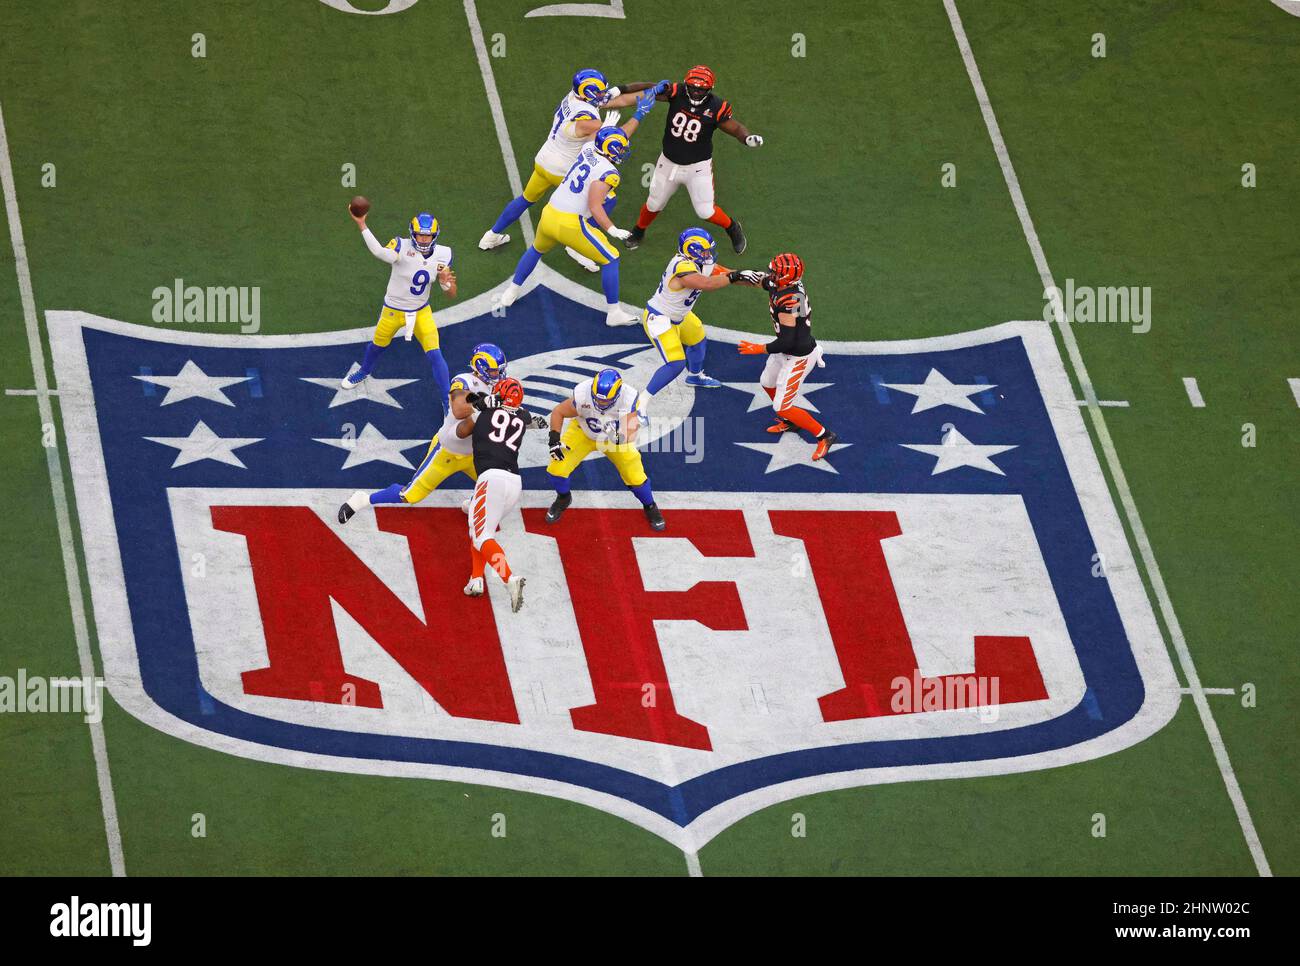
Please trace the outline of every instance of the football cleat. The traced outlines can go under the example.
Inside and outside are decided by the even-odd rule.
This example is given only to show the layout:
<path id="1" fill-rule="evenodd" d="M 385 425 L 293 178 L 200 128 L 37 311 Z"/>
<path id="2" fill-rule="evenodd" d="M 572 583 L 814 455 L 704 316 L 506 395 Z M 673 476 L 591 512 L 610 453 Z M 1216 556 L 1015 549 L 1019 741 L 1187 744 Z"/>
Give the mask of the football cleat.
<path id="1" fill-rule="evenodd" d="M 417 251 L 426 256 L 432 252 L 439 233 L 439 224 L 436 218 L 426 211 L 412 217 L 410 224 L 410 238 Z M 428 237 L 428 242 L 420 242 L 421 237 Z"/>
<path id="2" fill-rule="evenodd" d="M 523 591 L 526 579 L 516 574 L 510 577 L 507 583 L 511 604 L 511 610 L 516 613 L 523 607 Z"/>
<path id="3" fill-rule="evenodd" d="M 482 250 L 490 250 L 506 244 L 510 241 L 511 236 L 507 234 L 498 233 L 490 229 L 484 233 L 477 246 Z"/>
<path id="4" fill-rule="evenodd" d="M 634 249 L 638 248 L 645 235 L 645 229 L 635 225 L 629 230 L 631 235 L 622 242 L 629 249 Z"/>
<path id="5" fill-rule="evenodd" d="M 356 491 L 348 500 L 340 506 L 337 516 L 339 524 L 345 524 L 354 516 L 356 512 L 369 503 L 369 495 L 363 491 Z"/>
<path id="6" fill-rule="evenodd" d="M 732 243 L 735 253 L 740 254 L 744 252 L 747 247 L 747 238 L 740 223 L 737 219 L 733 218 L 731 224 L 726 230 L 729 237 Z"/>
<path id="7" fill-rule="evenodd" d="M 470 360 L 470 368 L 481 380 L 491 386 L 496 384 L 506 373 L 507 361 L 504 352 L 496 344 L 484 342 L 477 345 L 473 348 Z"/>
<path id="8" fill-rule="evenodd" d="M 768 265 L 776 286 L 782 287 L 792 284 L 802 278 L 804 270 L 804 265 L 800 257 L 792 253 L 783 253 L 775 256 Z"/>
<path id="9" fill-rule="evenodd" d="M 811 458 L 815 461 L 819 460 L 825 457 L 833 446 L 838 442 L 838 436 L 827 428 L 818 440 L 816 447 Z"/>
<path id="10" fill-rule="evenodd" d="M 485 582 L 483 577 L 472 577 L 468 582 L 463 589 L 465 595 L 471 597 L 479 597 L 484 595 L 485 589 Z"/>
<path id="11" fill-rule="evenodd" d="M 520 294 L 520 287 L 512 281 L 500 295 L 497 303 L 502 307 L 508 307 L 513 304 Z"/>
<path id="12" fill-rule="evenodd" d="M 624 312 L 621 308 L 616 306 L 608 310 L 606 318 L 606 325 L 612 327 L 628 326 L 640 323 L 640 317 L 636 315 Z"/>
<path id="13" fill-rule="evenodd" d="M 362 370 L 358 367 L 343 378 L 340 382 L 340 388 L 347 390 L 356 388 L 368 377 L 369 373 Z"/>
<path id="14" fill-rule="evenodd" d="M 572 504 L 572 495 L 568 493 L 558 494 L 547 512 L 546 517 L 547 522 L 553 524 L 559 521 L 565 511 Z"/>
<path id="15" fill-rule="evenodd" d="M 586 270 L 593 273 L 599 272 L 601 270 L 599 265 L 591 259 L 571 248 L 566 247 L 565 251 L 571 258 Z"/>
<path id="16" fill-rule="evenodd" d="M 697 388 L 719 388 L 722 384 L 720 381 L 708 376 L 704 372 L 698 373 L 688 373 L 685 380 L 687 385 Z"/>
<path id="17" fill-rule="evenodd" d="M 594 137 L 594 146 L 597 151 L 616 165 L 622 164 L 629 154 L 630 148 L 630 142 L 628 136 L 620 127 L 607 126 L 599 129 Z"/>
<path id="18" fill-rule="evenodd" d="M 611 408 L 617 401 L 620 395 L 622 387 L 622 378 L 620 373 L 612 368 L 604 368 L 593 377 L 591 385 L 591 394 L 594 406 L 602 412 Z"/>
<path id="19" fill-rule="evenodd" d="M 609 96 L 609 85 L 605 76 L 601 71 L 589 68 L 578 71 L 573 77 L 572 82 L 573 91 L 580 99 L 595 105 L 602 105 Z"/>
<path id="20" fill-rule="evenodd" d="M 693 107 L 699 107 L 703 105 L 711 93 L 715 82 L 714 72 L 708 67 L 704 65 L 696 65 L 687 72 L 684 79 L 687 97 Z"/>
<path id="21" fill-rule="evenodd" d="M 663 531 L 666 527 L 666 523 L 663 516 L 656 503 L 652 503 L 643 507 L 645 515 L 652 529 L 656 531 Z"/>
<path id="22" fill-rule="evenodd" d="M 697 263 L 702 273 L 707 275 L 716 260 L 716 248 L 713 238 L 707 230 L 697 227 L 685 229 L 679 236 L 679 253 Z"/>
<path id="23" fill-rule="evenodd" d="M 524 399 L 524 388 L 518 380 L 511 378 L 501 378 L 493 387 L 494 394 L 501 399 L 504 406 L 517 410 L 522 404 Z"/>
<path id="24" fill-rule="evenodd" d="M 779 434 L 795 429 L 795 424 L 788 420 L 782 417 L 777 417 L 777 421 L 766 429 L 768 433 Z"/>

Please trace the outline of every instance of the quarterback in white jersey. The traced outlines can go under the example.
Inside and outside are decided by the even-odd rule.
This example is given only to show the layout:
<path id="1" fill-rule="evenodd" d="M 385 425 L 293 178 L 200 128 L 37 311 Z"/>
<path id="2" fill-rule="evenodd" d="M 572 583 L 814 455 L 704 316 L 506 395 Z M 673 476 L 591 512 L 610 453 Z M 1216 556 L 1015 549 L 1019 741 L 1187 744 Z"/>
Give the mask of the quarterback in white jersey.
<path id="1" fill-rule="evenodd" d="M 509 243 L 510 236 L 505 232 L 530 206 L 540 200 L 546 191 L 559 185 L 574 162 L 581 147 L 590 141 L 602 126 L 611 126 L 617 123 L 618 113 L 609 113 L 602 124 L 598 110 L 631 106 L 637 101 L 636 93 L 652 88 L 657 89 L 669 82 L 631 82 L 620 87 L 610 87 L 603 73 L 594 69 L 583 69 L 574 74 L 571 90 L 557 106 L 546 140 L 536 154 L 533 171 L 521 195 L 510 201 L 492 227 L 484 234 L 479 243 L 480 249 L 487 250 Z M 570 253 L 593 272 L 599 270 L 599 266 L 570 248 Z M 613 207 L 612 192 L 608 201 L 608 209 Z"/>
<path id="2" fill-rule="evenodd" d="M 481 343 L 473 348 L 468 370 L 459 374 L 451 381 L 449 405 L 438 433 L 434 436 L 423 460 L 408 484 L 395 483 L 385 489 L 371 493 L 357 491 L 339 509 L 338 518 L 340 523 L 345 523 L 358 511 L 368 505 L 397 503 L 418 504 L 448 478 L 458 472 L 466 474 L 472 481 L 477 479 L 473 458 L 472 441 L 457 434 L 456 427 L 474 412 L 473 403 L 476 398 L 490 396 L 497 383 L 505 377 L 507 362 L 504 352 L 494 343 Z"/>
<path id="3" fill-rule="evenodd" d="M 396 237 L 383 246 L 366 225 L 366 216 L 350 213 L 360 228 L 364 242 L 373 255 L 391 266 L 390 277 L 379 319 L 371 342 L 367 347 L 363 361 L 341 380 L 342 389 L 355 389 L 369 376 L 377 359 L 399 331 L 405 330 L 407 340 L 414 334 L 429 361 L 435 383 L 438 387 L 445 407 L 450 388 L 449 370 L 440 351 L 437 326 L 429 304 L 431 287 L 435 279 L 444 293 L 454 299 L 457 294 L 456 276 L 452 270 L 453 254 L 451 248 L 436 243 L 439 232 L 438 220 L 427 212 L 416 215 L 410 222 L 409 240 Z"/>
<path id="4" fill-rule="evenodd" d="M 551 460 L 547 471 L 553 480 L 557 495 L 547 514 L 548 523 L 557 523 L 572 501 L 570 476 L 580 463 L 595 450 L 600 451 L 614 466 L 623 482 L 641 502 L 649 525 L 658 532 L 667 526 L 656 502 L 634 439 L 645 413 L 646 395 L 624 382 L 618 370 L 607 368 L 575 386 L 571 397 L 554 408 L 550 416 L 549 448 Z M 561 434 L 561 427 L 566 419 L 572 421 Z"/>

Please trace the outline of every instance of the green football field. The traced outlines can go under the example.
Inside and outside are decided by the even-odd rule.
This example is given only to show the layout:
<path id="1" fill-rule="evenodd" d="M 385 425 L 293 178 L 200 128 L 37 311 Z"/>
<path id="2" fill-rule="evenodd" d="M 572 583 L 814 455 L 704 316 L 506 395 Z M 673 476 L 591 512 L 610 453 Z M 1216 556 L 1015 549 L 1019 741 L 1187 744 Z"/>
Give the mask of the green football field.
<path id="1" fill-rule="evenodd" d="M 1151 325 L 1076 320 L 1054 329 L 1184 695 L 1172 721 L 1148 739 L 1110 756 L 1044 771 L 833 790 L 767 807 L 722 831 L 693 855 L 614 815 L 553 797 L 478 785 L 295 768 L 223 754 L 158 732 L 108 699 L 100 733 L 74 714 L 0 714 L 0 871 L 13 875 L 485 874 L 642 875 L 1245 875 L 1300 873 L 1300 786 L 1294 749 L 1300 689 L 1297 495 L 1300 461 L 1300 360 L 1296 302 L 1300 271 L 1300 17 L 1269 0 L 956 1 L 884 0 L 723 4 L 624 0 L 624 17 L 524 16 L 542 0 L 423 0 L 371 17 L 319 0 L 52 0 L 0 6 L 0 109 L 3 113 L 6 239 L 0 247 L 2 498 L 0 675 L 76 676 L 84 654 L 102 671 L 83 553 L 62 434 L 59 397 L 32 393 L 54 378 L 43 313 L 70 309 L 150 325 L 157 286 L 259 286 L 263 335 L 346 329 L 370 324 L 382 281 L 343 208 L 354 193 L 372 199 L 375 232 L 387 240 L 418 210 L 434 210 L 455 253 L 462 300 L 500 284 L 523 251 L 518 231 L 505 249 L 482 253 L 475 243 L 513 193 L 576 69 L 597 65 L 614 81 L 679 79 L 692 64 L 708 62 L 741 121 L 766 139 L 758 151 L 716 137 L 717 202 L 743 220 L 751 249 L 726 264 L 759 268 L 778 250 L 802 255 L 822 339 L 907 340 L 1044 316 L 1044 284 L 1149 289 Z M 696 219 L 682 191 L 653 225 L 647 246 L 622 258 L 623 300 L 632 304 L 657 284 L 670 240 Z M 614 222 L 629 226 L 658 152 L 662 108 L 633 139 Z M 770 330 L 760 302 L 718 294 L 704 301 L 705 322 L 765 337 Z M 556 252 L 546 264 L 596 291 L 598 280 Z M 351 0 L 355 10 L 382 10 L 387 0 Z M 493 835 L 495 815 L 508 816 L 509 835 Z M 508 172 L 502 133 L 519 167 Z M 479 29 L 489 71 L 475 56 Z"/>

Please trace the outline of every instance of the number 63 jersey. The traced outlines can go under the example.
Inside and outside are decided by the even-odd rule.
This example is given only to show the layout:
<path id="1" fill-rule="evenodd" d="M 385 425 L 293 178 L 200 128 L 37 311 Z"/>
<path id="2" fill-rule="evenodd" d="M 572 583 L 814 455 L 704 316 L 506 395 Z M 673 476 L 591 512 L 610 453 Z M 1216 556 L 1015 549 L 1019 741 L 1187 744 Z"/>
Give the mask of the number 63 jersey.
<path id="1" fill-rule="evenodd" d="M 527 411 L 502 407 L 480 413 L 476 416 L 472 437 L 472 441 L 475 472 L 480 477 L 489 469 L 500 469 L 517 475 L 519 452 L 524 433 L 531 424 L 531 416 Z"/>

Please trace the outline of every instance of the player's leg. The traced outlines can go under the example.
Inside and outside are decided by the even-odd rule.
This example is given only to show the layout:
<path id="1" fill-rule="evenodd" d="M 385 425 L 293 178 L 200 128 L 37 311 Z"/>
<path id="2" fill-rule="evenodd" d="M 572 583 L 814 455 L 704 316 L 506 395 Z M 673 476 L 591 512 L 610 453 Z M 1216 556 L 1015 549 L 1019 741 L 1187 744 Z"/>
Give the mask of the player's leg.
<path id="1" fill-rule="evenodd" d="M 646 386 L 646 392 L 652 396 L 673 382 L 688 365 L 678 329 L 667 316 L 651 313 L 646 308 L 641 315 L 642 327 L 646 334 L 661 356 L 662 364 L 651 377 Z"/>
<path id="2" fill-rule="evenodd" d="M 769 354 L 767 358 L 764 369 L 760 377 L 760 384 L 770 399 L 773 399 L 775 404 L 776 389 L 784 361 L 786 357 L 779 354 Z M 769 433 L 781 433 L 794 428 L 794 424 L 778 415 L 776 422 L 767 428 Z"/>
<path id="3" fill-rule="evenodd" d="M 721 386 L 721 382 L 705 374 L 703 370 L 707 344 L 707 338 L 702 321 L 693 312 L 689 312 L 677 328 L 685 356 L 687 372 L 686 384 L 695 388 L 717 388 Z"/>
<path id="4" fill-rule="evenodd" d="M 674 176 L 678 167 L 661 154 L 656 163 L 648 193 L 647 201 L 643 204 L 636 223 L 631 230 L 631 236 L 625 242 L 628 248 L 633 249 L 637 248 L 644 237 L 646 230 L 666 205 L 679 186 Z"/>
<path id="5" fill-rule="evenodd" d="M 581 266 L 589 272 L 596 273 L 601 270 L 600 264 L 571 247 L 566 247 L 566 253 Z M 616 203 L 616 191 L 611 191 L 606 197 L 603 207 L 607 215 L 611 215 Z M 592 227 L 598 228 L 593 219 L 589 217 L 585 220 Z"/>
<path id="6" fill-rule="evenodd" d="M 544 254 L 552 249 L 558 242 L 557 232 L 559 228 L 562 214 L 548 205 L 543 210 L 532 245 L 524 253 L 517 264 L 512 280 L 500 297 L 499 304 L 504 307 L 510 306 L 517 298 L 524 283 Z"/>
<path id="7" fill-rule="evenodd" d="M 565 457 L 558 461 L 552 460 L 547 467 L 547 472 L 556 491 L 556 497 L 548 511 L 546 519 L 548 523 L 556 523 L 572 502 L 570 477 L 572 473 L 591 452 L 596 445 L 582 430 L 576 422 L 571 421 L 560 439 L 565 448 Z"/>
<path id="8" fill-rule="evenodd" d="M 812 459 L 818 460 L 824 457 L 837 440 L 837 436 L 814 418 L 809 412 L 794 404 L 801 385 L 821 357 L 822 351 L 820 345 L 810 355 L 801 357 L 785 356 L 773 395 L 773 405 L 779 418 L 813 434 L 818 441 Z"/>
<path id="9" fill-rule="evenodd" d="M 482 555 L 484 559 L 508 587 L 513 611 L 517 612 L 522 607 L 524 578 L 512 572 L 505 554 L 494 535 L 502 519 L 517 503 L 522 489 L 522 480 L 518 475 L 504 470 L 493 469 L 485 472 L 476 485 L 470 515 L 470 531 L 472 544 Z"/>
<path id="10" fill-rule="evenodd" d="M 381 490 L 370 493 L 358 490 L 339 508 L 338 519 L 340 523 L 347 523 L 355 513 L 369 505 L 402 504 L 411 505 L 419 503 L 448 478 L 458 472 L 463 472 L 475 479 L 472 455 L 452 453 L 440 447 L 436 435 L 430 449 L 409 482 L 404 485 L 395 483 Z"/>
<path id="11" fill-rule="evenodd" d="M 724 229 L 732 242 L 734 251 L 739 254 L 744 252 L 747 246 L 747 240 L 739 221 L 733 218 L 716 204 L 715 195 L 715 183 L 712 159 L 690 167 L 685 176 L 687 189 L 697 216 Z"/>
<path id="12" fill-rule="evenodd" d="M 430 307 L 426 305 L 417 312 L 414 333 L 430 364 L 434 381 L 439 390 L 444 411 L 449 407 L 450 379 L 449 369 L 440 350 L 440 340 L 435 318 Z"/>
<path id="13" fill-rule="evenodd" d="M 345 389 L 355 388 L 369 376 L 379 356 L 391 344 L 393 337 L 405 326 L 405 313 L 384 306 L 378 319 L 371 343 L 367 345 L 363 360 L 359 367 L 344 377 L 341 382 L 341 387 Z"/>
<path id="14" fill-rule="evenodd" d="M 657 506 L 650 483 L 644 469 L 640 452 L 633 445 L 626 444 L 602 449 L 603 453 L 615 467 L 625 485 L 641 503 L 646 517 L 652 528 L 657 531 L 665 529 L 666 525 L 661 512 Z"/>
<path id="15" fill-rule="evenodd" d="M 485 251 L 509 243 L 510 236 L 505 233 L 507 228 L 516 222 L 528 208 L 539 200 L 548 189 L 557 185 L 563 176 L 548 172 L 535 163 L 533 172 L 521 195 L 511 200 L 505 207 L 496 221 L 480 240 L 479 247 Z"/>
<path id="16" fill-rule="evenodd" d="M 586 220 L 575 215 L 566 218 L 558 231 L 561 241 L 594 261 L 600 266 L 602 287 L 607 305 L 606 325 L 614 326 L 625 325 L 635 321 L 635 317 L 623 311 L 619 304 L 620 281 L 619 276 L 619 252 L 600 229 Z"/>

